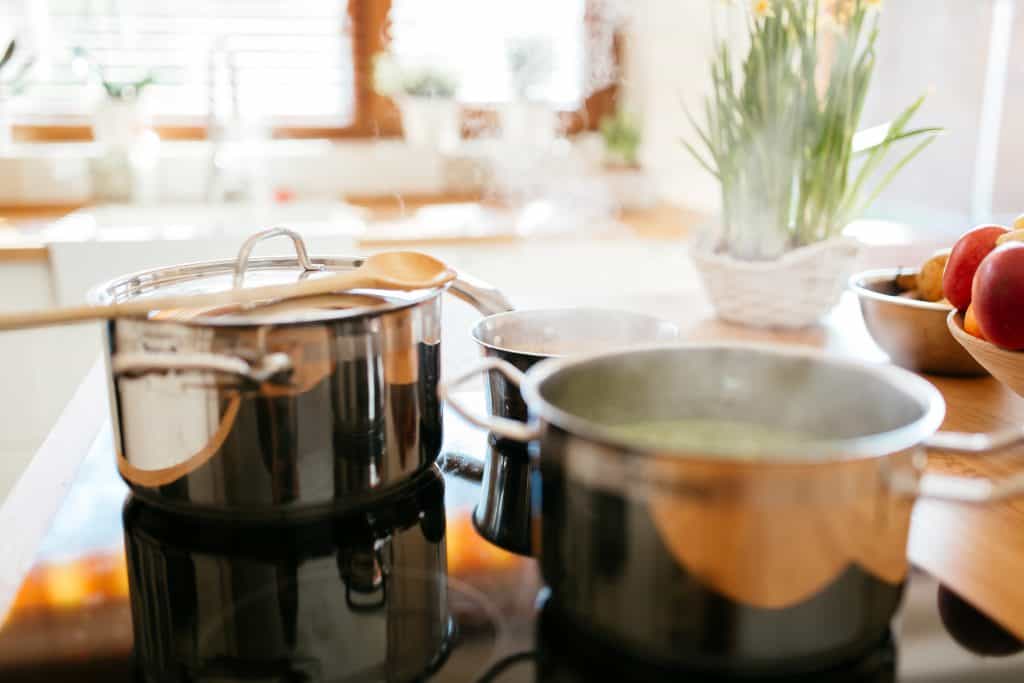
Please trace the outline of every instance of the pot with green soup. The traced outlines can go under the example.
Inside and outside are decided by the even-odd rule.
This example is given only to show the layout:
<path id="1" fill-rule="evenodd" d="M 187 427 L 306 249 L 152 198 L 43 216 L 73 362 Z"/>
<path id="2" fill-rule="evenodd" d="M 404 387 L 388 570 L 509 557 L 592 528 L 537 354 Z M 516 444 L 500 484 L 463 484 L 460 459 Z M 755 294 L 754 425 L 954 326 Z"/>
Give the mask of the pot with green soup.
<path id="1" fill-rule="evenodd" d="M 925 474 L 924 448 L 966 451 L 992 451 L 1024 438 L 1022 429 L 987 435 L 937 433 L 946 409 L 940 393 L 923 378 L 892 366 L 871 366 L 810 351 L 751 345 L 716 344 L 656 347 L 545 361 L 524 374 L 497 359 L 487 359 L 473 372 L 440 385 L 439 391 L 456 411 L 504 438 L 539 441 L 542 499 L 540 564 L 555 609 L 564 620 L 595 638 L 667 666 L 732 675 L 784 675 L 817 670 L 865 653 L 884 639 L 900 602 L 908 569 L 906 547 L 912 504 L 918 496 L 982 503 L 1022 494 L 1023 484 Z M 451 395 L 454 387 L 479 372 L 498 371 L 520 387 L 531 417 L 527 422 L 477 415 Z"/>

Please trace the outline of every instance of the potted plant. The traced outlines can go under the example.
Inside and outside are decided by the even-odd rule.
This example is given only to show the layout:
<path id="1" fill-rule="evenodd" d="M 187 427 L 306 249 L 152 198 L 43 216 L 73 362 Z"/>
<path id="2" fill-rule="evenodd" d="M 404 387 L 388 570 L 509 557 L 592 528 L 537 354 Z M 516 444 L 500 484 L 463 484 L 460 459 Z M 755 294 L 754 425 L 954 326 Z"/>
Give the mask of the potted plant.
<path id="1" fill-rule="evenodd" d="M 113 80 L 103 66 L 90 59 L 87 53 L 79 47 L 72 51 L 75 63 L 84 64 L 85 73 L 94 77 L 102 87 L 104 96 L 99 102 L 93 116 L 93 136 L 96 141 L 111 147 L 130 148 L 149 127 L 149 117 L 145 105 L 144 95 L 147 89 L 157 81 L 154 75 L 151 71 L 143 72 L 136 77 L 125 80 Z"/>
<path id="2" fill-rule="evenodd" d="M 421 65 L 413 66 L 400 63 L 389 54 L 381 53 L 374 60 L 374 88 L 380 94 L 392 98 L 400 112 L 404 137 L 410 144 L 446 150 L 456 147 L 461 136 L 461 114 L 459 105 L 455 98 L 458 83 L 456 77 L 445 69 L 431 65 Z"/>
<path id="3" fill-rule="evenodd" d="M 554 63 L 554 51 L 549 38 L 535 36 L 521 36 L 509 40 L 506 49 L 506 60 L 513 98 L 499 106 L 499 112 L 502 140 L 517 145 L 547 146 L 555 139 L 557 130 L 557 111 L 547 99 Z"/>
<path id="4" fill-rule="evenodd" d="M 27 75 L 34 62 L 34 58 L 30 57 L 20 60 L 20 51 L 16 39 L 12 38 L 5 46 L 0 56 L 0 151 L 6 150 L 12 142 L 12 125 L 11 104 L 13 99 L 24 92 L 28 84 Z"/>
<path id="5" fill-rule="evenodd" d="M 154 164 L 155 145 L 159 142 L 152 130 L 145 100 L 146 91 L 157 81 L 152 71 L 141 72 L 130 78 L 117 80 L 82 48 L 74 48 L 72 52 L 72 68 L 90 82 L 98 82 L 102 89 L 102 94 L 93 112 L 92 130 L 94 139 L 100 146 L 98 155 L 91 160 L 93 194 L 96 199 L 107 201 L 127 201 L 140 196 L 141 166 Z"/>
<path id="6" fill-rule="evenodd" d="M 712 91 L 705 101 L 702 122 L 687 112 L 700 140 L 697 144 L 684 143 L 695 159 L 718 180 L 721 192 L 721 221 L 695 243 L 692 255 L 719 317 L 749 325 L 795 327 L 814 323 L 836 303 L 859 251 L 857 243 L 841 236 L 844 228 L 864 211 L 898 173 L 941 132 L 936 128 L 911 128 L 911 121 L 924 100 L 919 98 L 888 124 L 857 134 L 864 102 L 875 66 L 881 0 L 754 0 L 746 18 L 748 46 L 738 66 L 731 43 L 719 41 L 711 65 Z M 912 143 L 893 159 L 889 153 L 897 146 Z"/>
<path id="7" fill-rule="evenodd" d="M 627 209 L 639 209 L 648 208 L 656 201 L 650 179 L 639 164 L 638 153 L 640 144 L 642 139 L 640 129 L 633 116 L 620 109 L 613 114 L 605 116 L 600 122 L 599 129 L 603 145 L 603 176 L 611 194 L 620 208 Z"/>

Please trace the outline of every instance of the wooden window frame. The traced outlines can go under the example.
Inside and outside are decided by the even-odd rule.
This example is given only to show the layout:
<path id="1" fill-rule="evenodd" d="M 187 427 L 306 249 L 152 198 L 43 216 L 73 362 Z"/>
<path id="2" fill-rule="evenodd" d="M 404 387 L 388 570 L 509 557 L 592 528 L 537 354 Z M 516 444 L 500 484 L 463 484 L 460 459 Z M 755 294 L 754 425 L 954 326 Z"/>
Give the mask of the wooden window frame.
<path id="1" fill-rule="evenodd" d="M 402 132 L 399 112 L 390 98 L 377 94 L 373 87 L 373 57 L 386 47 L 383 40 L 392 0 L 349 0 L 349 18 L 352 31 L 355 100 L 353 125 L 343 127 L 305 127 L 281 126 L 272 128 L 272 138 L 297 139 L 355 139 L 400 137 Z M 569 135 L 597 129 L 602 118 L 614 112 L 619 89 L 617 81 L 589 95 L 580 110 L 559 113 L 562 129 Z M 87 142 L 93 139 L 90 125 L 78 122 L 71 124 L 48 125 L 38 124 L 16 124 L 13 128 L 14 139 L 23 142 Z M 164 140 L 202 140 L 207 138 L 207 127 L 203 125 L 155 125 L 154 129 Z M 463 137 L 473 137 L 484 123 L 495 123 L 495 111 L 480 107 L 464 106 L 463 111 Z M 624 39 L 618 31 L 613 38 L 613 60 L 618 70 L 623 62 Z"/>

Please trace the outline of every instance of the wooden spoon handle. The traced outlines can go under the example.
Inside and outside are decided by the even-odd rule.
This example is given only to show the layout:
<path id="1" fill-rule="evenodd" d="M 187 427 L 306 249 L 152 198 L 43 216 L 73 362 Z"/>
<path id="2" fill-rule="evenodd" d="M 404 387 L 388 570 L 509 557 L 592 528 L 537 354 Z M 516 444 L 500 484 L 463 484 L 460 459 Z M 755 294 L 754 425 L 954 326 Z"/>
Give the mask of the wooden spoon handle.
<path id="1" fill-rule="evenodd" d="M 32 328 L 87 321 L 139 316 L 144 316 L 153 311 L 186 308 L 203 308 L 238 304 L 249 304 L 263 301 L 296 298 L 337 291 L 372 287 L 389 288 L 387 284 L 357 270 L 293 283 L 230 290 L 214 293 L 142 299 L 116 304 L 91 306 L 87 305 L 36 311 L 0 314 L 0 331 Z"/>

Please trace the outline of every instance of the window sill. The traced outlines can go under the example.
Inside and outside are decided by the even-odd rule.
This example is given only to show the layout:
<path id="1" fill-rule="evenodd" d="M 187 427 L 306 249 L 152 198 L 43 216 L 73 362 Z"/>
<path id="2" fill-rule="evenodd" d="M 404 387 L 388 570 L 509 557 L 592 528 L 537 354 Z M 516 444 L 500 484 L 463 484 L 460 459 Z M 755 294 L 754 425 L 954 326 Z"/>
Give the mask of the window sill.
<path id="1" fill-rule="evenodd" d="M 298 198 L 331 198 L 341 196 L 480 194 L 510 153 L 510 145 L 489 137 L 464 140 L 450 152 L 413 146 L 398 138 L 363 139 L 264 140 L 256 142 L 225 142 L 221 147 L 229 175 L 257 177 L 254 200 L 269 199 L 280 190 Z M 104 146 L 91 142 L 17 143 L 0 152 L 0 176 L 6 180 L 0 188 L 0 206 L 81 204 L 95 200 L 93 173 L 96 160 L 102 157 Z M 142 160 L 147 188 L 146 202 L 205 201 L 214 161 L 214 144 L 205 140 L 187 141 L 162 141 L 150 150 L 151 158 Z M 600 146 L 593 133 L 556 141 L 554 150 L 544 152 L 565 161 L 569 173 L 598 164 L 596 151 Z"/>

